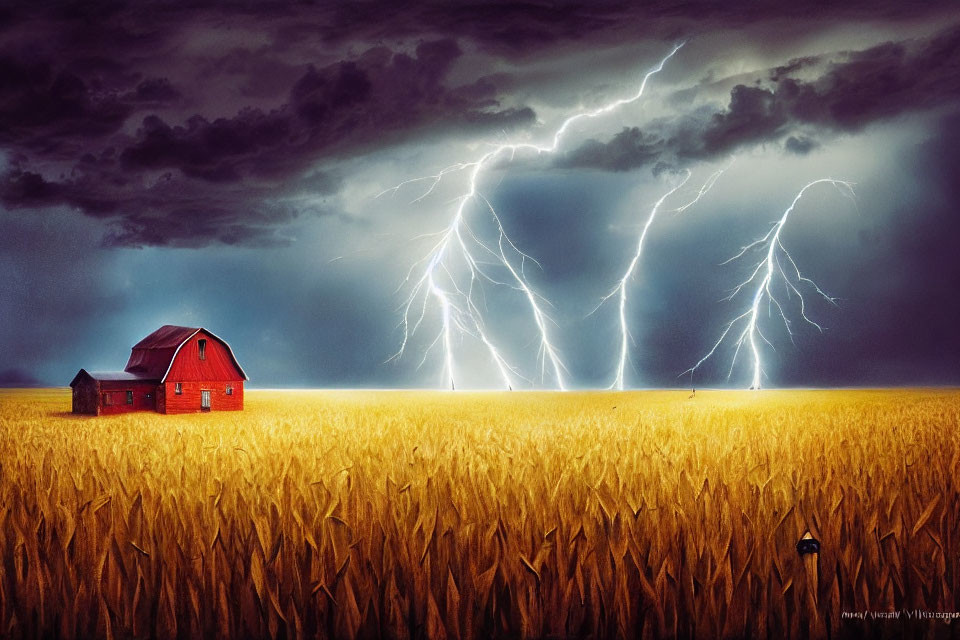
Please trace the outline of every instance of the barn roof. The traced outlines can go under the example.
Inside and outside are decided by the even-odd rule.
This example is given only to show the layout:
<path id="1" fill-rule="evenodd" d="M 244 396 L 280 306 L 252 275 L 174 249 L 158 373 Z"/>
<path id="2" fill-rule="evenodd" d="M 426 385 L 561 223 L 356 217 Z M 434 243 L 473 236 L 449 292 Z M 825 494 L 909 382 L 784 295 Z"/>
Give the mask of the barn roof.
<path id="1" fill-rule="evenodd" d="M 152 378 L 139 374 L 123 371 L 93 371 L 89 372 L 82 368 L 70 383 L 71 387 L 75 385 L 81 378 L 85 376 L 97 381 L 127 381 L 150 382 L 160 382 L 159 378 Z"/>
<path id="2" fill-rule="evenodd" d="M 165 325 L 144 338 L 132 347 L 135 349 L 176 349 L 184 342 L 195 334 L 201 328 L 186 327 L 171 325 Z"/>
<path id="3" fill-rule="evenodd" d="M 224 345 L 230 353 L 231 359 L 245 381 L 248 378 L 234 355 L 230 346 L 226 341 L 207 330 L 201 327 L 196 328 L 171 325 L 164 325 L 140 341 L 132 347 L 131 355 L 125 368 L 125 372 L 144 377 L 153 378 L 163 382 L 166 378 L 175 357 L 182 345 L 199 332 L 204 332 Z"/>

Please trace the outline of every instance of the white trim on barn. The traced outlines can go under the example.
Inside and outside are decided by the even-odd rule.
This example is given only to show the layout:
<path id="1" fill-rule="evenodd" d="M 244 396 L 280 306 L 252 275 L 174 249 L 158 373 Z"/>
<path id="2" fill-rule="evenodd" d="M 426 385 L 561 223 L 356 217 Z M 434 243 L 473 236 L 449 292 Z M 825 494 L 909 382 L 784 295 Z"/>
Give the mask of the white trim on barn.
<path id="1" fill-rule="evenodd" d="M 232 350 L 232 347 L 224 340 L 212 332 L 202 327 L 200 327 L 186 338 L 178 345 L 171 358 L 170 363 L 160 381 L 161 383 L 165 383 L 174 362 L 180 350 L 186 343 L 200 332 L 204 331 L 227 347 L 234 364 L 240 372 L 246 382 L 250 380 L 243 370 Z"/>

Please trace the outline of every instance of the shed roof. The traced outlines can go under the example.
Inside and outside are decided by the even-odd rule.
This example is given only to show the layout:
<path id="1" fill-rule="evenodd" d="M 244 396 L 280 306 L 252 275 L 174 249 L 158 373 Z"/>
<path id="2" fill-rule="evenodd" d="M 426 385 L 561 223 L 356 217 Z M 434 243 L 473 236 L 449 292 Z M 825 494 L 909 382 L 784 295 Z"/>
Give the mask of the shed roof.
<path id="1" fill-rule="evenodd" d="M 71 387 L 75 385 L 81 378 L 85 376 L 97 381 L 123 381 L 154 382 L 159 383 L 159 378 L 153 378 L 140 374 L 123 371 L 93 371 L 89 372 L 82 368 L 70 383 Z"/>

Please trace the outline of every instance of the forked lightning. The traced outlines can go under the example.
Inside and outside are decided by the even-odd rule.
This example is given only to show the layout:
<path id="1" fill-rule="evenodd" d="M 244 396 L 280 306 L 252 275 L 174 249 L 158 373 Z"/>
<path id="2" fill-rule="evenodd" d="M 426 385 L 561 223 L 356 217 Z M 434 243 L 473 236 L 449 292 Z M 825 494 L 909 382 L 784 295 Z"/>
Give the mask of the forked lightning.
<path id="1" fill-rule="evenodd" d="M 752 370 L 751 389 L 760 389 L 763 381 L 764 371 L 760 341 L 773 348 L 772 343 L 764 336 L 759 327 L 760 310 L 765 300 L 769 307 L 776 309 L 792 339 L 794 334 L 792 325 L 780 300 L 776 296 L 773 288 L 775 281 L 782 280 L 784 289 L 797 295 L 799 302 L 799 318 L 822 332 L 822 326 L 809 318 L 806 313 L 806 300 L 801 289 L 805 288 L 835 305 L 836 299 L 828 295 L 812 280 L 803 275 L 796 263 L 781 242 L 781 233 L 790 215 L 807 190 L 821 184 L 830 184 L 852 200 L 855 196 L 850 182 L 828 178 L 822 178 L 808 183 L 800 190 L 784 213 L 765 236 L 745 246 L 734 256 L 722 264 L 726 264 L 738 259 L 757 247 L 763 247 L 765 257 L 756 265 L 748 279 L 737 285 L 726 299 L 731 300 L 750 284 L 755 284 L 750 306 L 740 315 L 727 324 L 717 341 L 703 358 L 681 375 L 693 374 L 718 348 L 738 325 L 744 326 L 736 338 L 736 346 L 727 377 L 731 376 L 740 348 L 746 345 L 752 358 Z"/>
<path id="2" fill-rule="evenodd" d="M 518 250 L 507 235 L 493 206 L 478 192 L 478 184 L 485 170 L 498 159 L 508 157 L 512 160 L 516 152 L 554 153 L 572 124 L 582 119 L 597 117 L 639 100 L 643 95 L 650 77 L 660 72 L 681 47 L 682 43 L 673 48 L 657 65 L 645 74 L 635 94 L 615 100 L 597 109 L 581 111 L 566 118 L 555 131 L 549 144 L 541 145 L 524 142 L 498 144 L 475 160 L 455 163 L 432 175 L 407 180 L 379 194 L 395 193 L 408 185 L 424 183 L 428 186 L 412 201 L 418 202 L 429 196 L 446 176 L 461 171 L 469 171 L 467 190 L 456 199 L 457 205 L 450 223 L 426 256 L 413 265 L 403 283 L 414 282 L 402 308 L 403 339 L 399 351 L 392 357 L 397 358 L 404 354 L 410 339 L 432 308 L 439 312 L 442 327 L 424 357 L 434 345 L 440 344 L 443 351 L 443 385 L 455 389 L 458 376 L 454 342 L 470 335 L 483 343 L 504 387 L 511 388 L 519 374 L 507 362 L 486 330 L 481 310 L 475 299 L 477 286 L 484 280 L 494 284 L 512 286 L 523 294 L 538 333 L 542 380 L 549 374 L 557 388 L 566 390 L 565 369 L 557 348 L 550 338 L 550 319 L 542 307 L 547 303 L 530 286 L 524 274 L 524 262 L 531 259 Z M 499 236 L 495 244 L 482 241 L 467 222 L 468 205 L 479 200 L 495 221 Z M 493 258 L 494 265 L 506 268 L 510 282 L 499 281 L 484 271 L 480 255 L 486 259 Z M 424 269 L 417 275 L 413 274 L 422 264 Z M 520 261 L 519 268 L 512 260 Z"/>

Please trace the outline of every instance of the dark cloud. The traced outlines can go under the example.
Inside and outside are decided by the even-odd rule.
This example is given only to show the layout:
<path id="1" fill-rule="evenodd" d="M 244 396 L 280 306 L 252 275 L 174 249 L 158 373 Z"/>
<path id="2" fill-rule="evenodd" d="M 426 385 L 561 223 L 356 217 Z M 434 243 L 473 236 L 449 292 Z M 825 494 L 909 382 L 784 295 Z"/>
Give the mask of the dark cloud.
<path id="1" fill-rule="evenodd" d="M 855 131 L 875 121 L 938 106 L 956 99 L 960 94 L 960 26 L 955 26 L 926 42 L 888 43 L 848 55 L 846 60 L 835 63 L 819 78 L 813 81 L 804 81 L 786 77 L 781 78 L 772 89 L 755 88 L 739 85 L 733 89 L 729 106 L 725 112 L 716 114 L 704 132 L 704 152 L 724 152 L 743 144 L 780 135 L 789 125 L 808 124 L 843 132 Z"/>
<path id="2" fill-rule="evenodd" d="M 894 2 L 881 3 L 859 0 L 837 3 L 808 0 L 787 3 L 776 0 L 756 0 L 746 5 L 716 2 L 712 0 L 691 0 L 681 3 L 670 0 L 656 0 L 641 3 L 611 0 L 584 3 L 576 0 L 553 2 L 533 0 L 527 2 L 463 0 L 397 3 L 386 0 L 367 0 L 359 2 L 326 4 L 320 3 L 323 20 L 290 27 L 287 33 L 294 37 L 319 33 L 330 42 L 362 38 L 373 40 L 439 34 L 471 40 L 484 50 L 507 56 L 526 56 L 563 42 L 624 42 L 640 38 L 673 39 L 745 24 L 788 19 L 827 22 L 854 19 L 893 20 L 935 12 L 951 5 L 941 0 L 929 3 L 921 9 Z M 767 37 L 782 38 L 781 26 Z"/>
<path id="3" fill-rule="evenodd" d="M 78 75 L 63 69 L 56 69 L 50 62 L 0 55 L 0 140 L 5 146 L 29 150 L 50 157 L 67 157 L 78 149 L 79 140 L 114 133 L 121 125 L 132 109 L 113 94 L 94 91 Z"/>
<path id="4" fill-rule="evenodd" d="M 918 15 L 896 3 L 849 2 L 838 5 L 765 1 L 752 4 L 749 12 L 703 0 L 685 3 L 567 2 L 319 2 L 293 6 L 286 2 L 216 3 L 207 1 L 142 3 L 106 0 L 58 3 L 8 2 L 0 28 L 0 142 L 9 161 L 0 199 L 11 209 L 63 204 L 108 220 L 127 243 L 201 246 L 209 242 L 270 241 L 295 212 L 275 204 L 289 186 L 316 167 L 420 136 L 472 135 L 533 125 L 536 116 L 529 107 L 504 103 L 505 74 L 476 74 L 457 87 L 448 78 L 464 47 L 508 59 L 532 57 L 553 48 L 608 46 L 644 38 L 669 40 L 748 23 L 799 17 L 821 22 L 867 16 L 876 20 Z M 776 88 L 737 88 L 727 109 L 701 131 L 673 133 L 673 139 L 634 130 L 624 131 L 607 144 L 592 142 L 560 162 L 621 171 L 655 161 L 657 154 L 704 156 L 779 134 L 794 121 L 829 122 L 849 128 L 855 119 L 897 113 L 900 96 L 937 55 L 955 57 L 954 42 L 945 40 L 936 51 L 908 54 L 893 46 L 854 57 L 815 86 L 792 80 L 790 75 L 817 64 L 817 58 L 800 59 L 773 71 Z M 893 105 L 871 100 L 889 81 L 883 69 L 896 65 Z M 943 11 L 944 3 L 929 3 L 923 13 Z M 850 77 L 870 86 L 850 90 Z M 183 238 L 174 228 L 190 229 L 194 236 Z M 939 72 L 949 81 L 948 64 Z M 757 38 L 771 38 L 760 28 Z"/>
<path id="5" fill-rule="evenodd" d="M 567 165 L 623 170 L 644 166 L 662 158 L 715 158 L 749 145 L 783 140 L 784 148 L 791 153 L 807 153 L 817 144 L 798 129 L 814 127 L 823 135 L 840 132 L 855 132 L 872 123 L 949 104 L 960 96 L 960 26 L 955 26 L 928 40 L 916 42 L 890 42 L 865 50 L 841 55 L 839 61 L 831 62 L 826 58 L 807 57 L 776 68 L 769 75 L 773 86 L 736 85 L 732 89 L 726 107 L 705 117 L 693 117 L 672 130 L 643 134 L 639 131 L 622 132 L 606 142 L 590 141 L 568 154 L 563 161 Z M 793 79 L 790 74 L 816 65 L 824 66 L 824 72 L 814 80 Z M 664 138 L 654 144 L 648 141 Z"/>
<path id="6" fill-rule="evenodd" d="M 258 110 L 245 110 L 233 118 L 222 118 L 211 122 L 200 116 L 191 117 L 184 126 L 171 126 L 155 115 L 145 118 L 134 139 L 119 155 L 119 167 L 128 173 L 151 169 L 176 169 L 185 176 L 211 182 L 236 182 L 246 175 L 271 174 L 279 158 L 281 149 L 285 151 L 290 147 L 293 125 L 290 118 L 283 114 L 262 112 Z"/>
<path id="7" fill-rule="evenodd" d="M 615 171 L 625 171 L 646 165 L 660 157 L 664 149 L 664 141 L 654 135 L 644 134 L 638 127 L 626 127 L 606 144 L 595 140 L 590 140 L 558 160 L 558 166 L 569 167 L 585 166 Z"/>
<path id="8" fill-rule="evenodd" d="M 124 96 L 124 100 L 134 103 L 145 105 L 158 106 L 178 100 L 182 97 L 180 93 L 170 82 L 167 78 L 150 78 L 140 82 L 136 87 L 134 91 Z"/>
<path id="9" fill-rule="evenodd" d="M 680 155 L 692 153 L 713 156 L 747 144 L 778 136 L 788 121 L 788 116 L 784 113 L 775 93 L 766 89 L 742 85 L 732 88 L 728 108 L 723 112 L 714 114 L 710 122 L 699 134 L 699 148 L 689 149 L 681 149 Z"/>
<path id="10" fill-rule="evenodd" d="M 197 113 L 181 124 L 172 124 L 157 114 L 146 115 L 132 135 L 117 131 L 127 114 L 146 105 L 153 107 L 181 98 L 167 78 L 146 79 L 126 94 L 95 98 L 79 77 L 53 71 L 51 64 L 0 62 L 0 74 L 8 97 L 4 128 L 13 157 L 12 167 L 0 180 L 0 201 L 9 208 L 30 208 L 66 204 L 89 215 L 109 219 L 114 229 L 106 238 L 107 244 L 132 245 L 202 246 L 209 243 L 256 244 L 282 242 L 275 229 L 297 215 L 296 210 L 279 202 L 294 196 L 316 164 L 370 148 L 398 142 L 429 126 L 433 135 L 455 128 L 462 131 L 504 130 L 533 123 L 536 114 L 525 108 L 498 108 L 496 90 L 490 81 L 447 90 L 443 83 L 451 64 L 462 54 L 457 44 L 449 39 L 421 43 L 411 55 L 377 46 L 357 58 L 319 68 L 310 65 L 292 86 L 282 106 L 269 111 L 246 107 L 231 117 L 208 119 Z M 40 167 L 57 161 L 65 175 L 48 176 Z M 337 180 L 328 178 L 310 187 L 333 188 Z"/>
<path id="11" fill-rule="evenodd" d="M 799 135 L 797 136 L 789 136 L 784 143 L 784 147 L 786 151 L 799 155 L 805 155 L 820 145 L 816 140 L 805 136 Z"/>
<path id="12" fill-rule="evenodd" d="M 816 56 L 804 56 L 806 57 L 796 58 L 791 60 L 786 64 L 775 67 L 771 72 L 769 78 L 772 81 L 776 82 L 801 70 L 818 64 L 822 61 Z"/>

